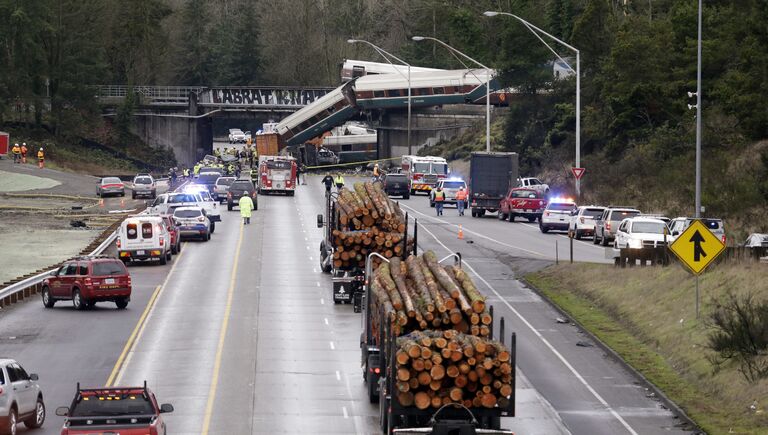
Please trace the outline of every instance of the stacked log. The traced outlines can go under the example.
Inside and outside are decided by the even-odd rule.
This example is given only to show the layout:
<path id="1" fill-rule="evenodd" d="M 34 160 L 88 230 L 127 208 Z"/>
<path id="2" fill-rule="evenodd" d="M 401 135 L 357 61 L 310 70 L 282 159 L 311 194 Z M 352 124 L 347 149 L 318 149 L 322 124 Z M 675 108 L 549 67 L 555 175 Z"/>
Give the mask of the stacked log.
<path id="1" fill-rule="evenodd" d="M 514 373 L 510 353 L 502 343 L 484 338 L 464 334 L 455 330 L 435 331 L 431 330 L 413 332 L 397 338 L 395 354 L 396 363 L 391 374 L 396 377 L 396 396 L 400 404 L 407 407 L 414 406 L 419 409 L 437 408 L 450 403 L 459 403 L 469 408 L 481 408 L 507 407 L 513 392 Z"/>
<path id="2" fill-rule="evenodd" d="M 338 269 L 363 268 L 368 254 L 375 252 L 387 258 L 399 257 L 409 248 L 405 242 L 405 215 L 396 203 L 390 200 L 378 182 L 356 182 L 351 189 L 341 188 L 335 205 L 339 215 L 340 228 L 333 230 L 334 253 L 333 257 L 334 267 Z"/>
<path id="3" fill-rule="evenodd" d="M 485 302 L 485 298 L 478 290 L 468 275 L 458 266 L 445 267 L 439 264 L 433 252 L 429 251 L 419 257 L 411 255 L 404 261 L 394 256 L 389 263 L 382 263 L 375 268 L 371 281 L 373 312 L 384 313 L 392 325 L 395 335 L 428 329 L 441 330 L 455 330 L 465 334 L 484 337 L 489 335 L 492 319 Z M 373 329 L 378 330 L 378 316 L 372 316 Z"/>

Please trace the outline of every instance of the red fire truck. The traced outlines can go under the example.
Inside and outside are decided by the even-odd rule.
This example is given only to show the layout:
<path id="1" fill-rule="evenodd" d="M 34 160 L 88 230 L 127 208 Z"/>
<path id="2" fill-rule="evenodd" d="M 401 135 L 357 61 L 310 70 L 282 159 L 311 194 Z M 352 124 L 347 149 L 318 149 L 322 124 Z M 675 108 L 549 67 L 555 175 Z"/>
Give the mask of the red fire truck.
<path id="1" fill-rule="evenodd" d="M 429 193 L 439 180 L 446 178 L 449 172 L 447 161 L 443 157 L 427 156 L 402 155 L 401 172 L 408 176 L 410 184 L 410 193 L 423 192 Z"/>
<path id="2" fill-rule="evenodd" d="M 258 190 L 260 194 L 272 193 L 273 192 L 284 193 L 290 196 L 294 196 L 297 180 L 297 166 L 295 158 L 288 156 L 259 156 L 259 177 Z"/>

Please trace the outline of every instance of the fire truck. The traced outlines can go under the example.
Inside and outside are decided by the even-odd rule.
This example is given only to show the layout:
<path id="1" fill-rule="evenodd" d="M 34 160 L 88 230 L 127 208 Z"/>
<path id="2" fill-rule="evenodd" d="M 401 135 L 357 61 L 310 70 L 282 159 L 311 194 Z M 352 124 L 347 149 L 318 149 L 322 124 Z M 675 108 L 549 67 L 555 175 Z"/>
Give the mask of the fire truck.
<path id="1" fill-rule="evenodd" d="M 293 196 L 295 192 L 297 179 L 297 166 L 295 158 L 288 156 L 259 156 L 259 170 L 258 193 L 263 194 L 277 192 Z"/>
<path id="2" fill-rule="evenodd" d="M 408 177 L 410 185 L 410 193 L 414 194 L 417 192 L 430 192 L 440 179 L 446 178 L 449 172 L 447 161 L 443 157 L 427 156 L 402 155 L 401 171 Z"/>

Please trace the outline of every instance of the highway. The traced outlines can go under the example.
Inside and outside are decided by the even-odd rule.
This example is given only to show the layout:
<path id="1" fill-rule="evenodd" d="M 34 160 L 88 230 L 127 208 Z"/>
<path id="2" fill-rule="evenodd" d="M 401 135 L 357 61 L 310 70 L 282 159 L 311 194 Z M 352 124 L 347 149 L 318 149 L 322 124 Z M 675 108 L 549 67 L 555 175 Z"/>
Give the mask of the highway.
<path id="1" fill-rule="evenodd" d="M 334 305 L 330 298 L 330 277 L 319 272 L 318 249 L 323 231 L 316 228 L 316 215 L 324 210 L 324 193 L 319 177 L 308 177 L 308 186 L 301 186 L 295 197 L 261 196 L 251 225 L 242 225 L 238 211 L 224 212 L 210 243 L 186 242 L 182 253 L 166 266 L 146 265 L 130 267 L 135 293 L 127 310 L 117 311 L 112 304 L 99 304 L 95 310 L 77 312 L 66 301 L 47 311 L 38 299 L 16 305 L 0 314 L 0 346 L 3 356 L 15 357 L 30 372 L 39 373 L 49 413 L 43 430 L 19 432 L 57 434 L 63 419 L 52 414 L 55 407 L 70 403 L 78 380 L 87 386 L 140 384 L 146 379 L 161 403 L 172 402 L 176 411 L 166 417 L 170 434 L 314 433 L 361 434 L 378 433 L 378 406 L 369 404 L 361 377 L 359 339 L 362 318 L 347 305 Z M 555 323 L 558 312 L 514 278 L 520 271 L 553 261 L 557 239 L 562 262 L 567 256 L 567 238 L 552 234 L 544 235 L 533 225 L 497 221 L 494 215 L 484 218 L 460 217 L 449 207 L 439 220 L 422 195 L 400 203 L 419 220 L 419 246 L 445 255 L 452 251 L 461 252 L 466 267 L 494 306 L 496 318 L 505 317 L 508 331 L 516 331 L 518 355 L 517 418 L 504 419 L 503 426 L 522 434 L 627 434 L 683 433 L 672 414 L 647 395 L 639 380 L 596 347 L 579 347 L 575 343 L 589 341 L 575 326 Z M 606 262 L 603 249 L 578 241 L 573 247 L 576 261 Z M 464 240 L 457 239 L 458 224 L 462 224 Z"/>

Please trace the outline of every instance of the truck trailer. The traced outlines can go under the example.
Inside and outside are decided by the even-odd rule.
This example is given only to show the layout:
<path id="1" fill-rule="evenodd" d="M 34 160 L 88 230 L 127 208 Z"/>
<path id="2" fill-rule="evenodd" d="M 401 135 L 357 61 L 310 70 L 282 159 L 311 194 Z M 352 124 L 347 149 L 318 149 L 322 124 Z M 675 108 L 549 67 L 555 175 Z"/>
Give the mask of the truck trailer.
<path id="1" fill-rule="evenodd" d="M 487 212 L 495 212 L 499 210 L 501 201 L 518 178 L 519 166 L 517 153 L 497 152 L 472 152 L 470 160 L 469 201 L 472 217 L 482 217 Z"/>

